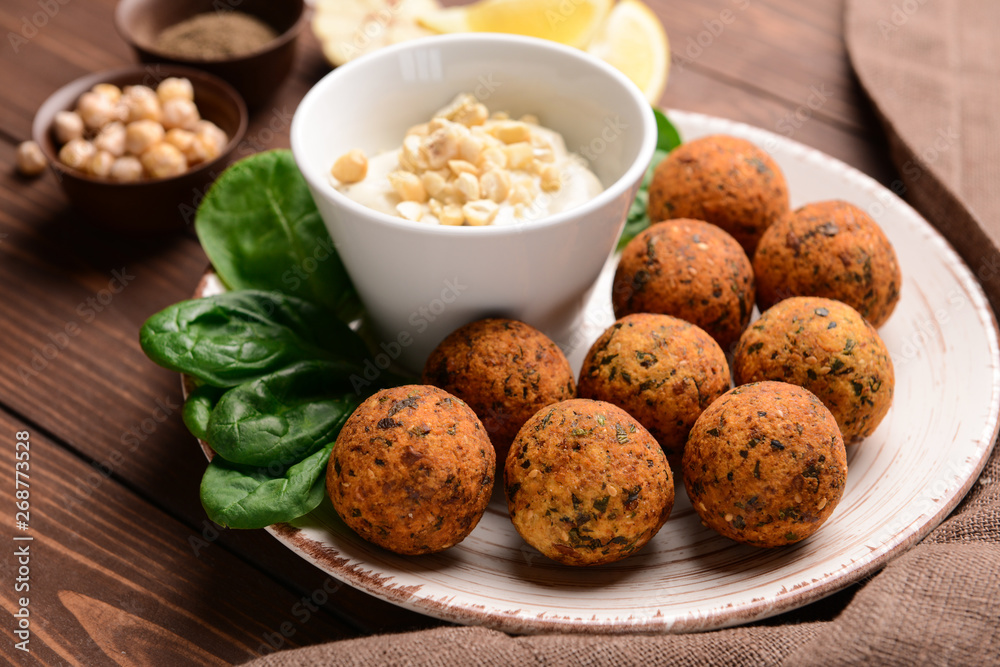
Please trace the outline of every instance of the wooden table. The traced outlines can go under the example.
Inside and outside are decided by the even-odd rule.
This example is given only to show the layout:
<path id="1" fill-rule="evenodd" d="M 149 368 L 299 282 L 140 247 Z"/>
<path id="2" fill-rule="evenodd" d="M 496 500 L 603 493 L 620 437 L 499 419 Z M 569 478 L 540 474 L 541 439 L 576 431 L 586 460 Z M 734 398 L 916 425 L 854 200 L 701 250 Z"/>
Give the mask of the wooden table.
<path id="1" fill-rule="evenodd" d="M 181 422 L 179 377 L 151 364 L 140 351 L 136 333 L 147 316 L 190 295 L 208 261 L 191 231 L 153 240 L 126 240 L 91 228 L 69 208 L 52 174 L 30 181 L 13 174 L 15 145 L 28 138 L 34 111 L 53 90 L 83 74 L 129 63 L 133 57 L 112 27 L 113 0 L 4 0 L 0 5 L 1 31 L 16 33 L 48 5 L 57 10 L 17 52 L 6 37 L 0 51 L 0 162 L 0 430 L 5 508 L 2 607 L 16 614 L 20 597 L 30 598 L 30 657 L 13 648 L 13 619 L 5 614 L 2 654 L 16 664 L 234 664 L 266 651 L 380 632 L 395 632 L 441 625 L 439 621 L 399 609 L 331 580 L 261 531 L 216 531 L 200 507 L 197 488 L 206 462 Z M 723 116 L 779 132 L 835 156 L 886 184 L 895 178 L 878 125 L 851 70 L 843 42 L 842 0 L 647 0 L 665 21 L 675 61 L 663 106 Z M 329 69 L 309 31 L 302 35 L 296 71 L 272 103 L 256 114 L 246 137 L 261 147 L 287 147 L 289 122 L 298 100 Z M 30 433 L 30 529 L 14 530 L 14 478 L 16 433 Z M 850 599 L 849 591 L 769 623 L 828 617 Z M 30 544 L 30 592 L 15 592 L 16 546 Z M 15 534 L 33 536 L 32 542 L 12 542 Z"/>

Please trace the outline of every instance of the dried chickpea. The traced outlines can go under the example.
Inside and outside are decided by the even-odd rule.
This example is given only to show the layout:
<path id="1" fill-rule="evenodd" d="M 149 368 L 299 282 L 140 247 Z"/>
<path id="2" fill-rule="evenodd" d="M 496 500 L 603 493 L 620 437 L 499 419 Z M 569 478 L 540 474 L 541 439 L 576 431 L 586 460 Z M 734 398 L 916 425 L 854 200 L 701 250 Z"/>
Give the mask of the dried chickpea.
<path id="1" fill-rule="evenodd" d="M 421 137 L 417 135 L 409 135 L 404 139 L 399 159 L 400 165 L 402 169 L 416 173 L 427 170 L 429 166 L 423 148 Z"/>
<path id="2" fill-rule="evenodd" d="M 126 131 L 125 146 L 128 153 L 138 156 L 154 146 L 162 142 L 165 134 L 163 126 L 153 120 L 140 120 L 127 124 Z"/>
<path id="3" fill-rule="evenodd" d="M 468 127 L 479 126 L 483 125 L 488 118 L 489 113 L 486 106 L 480 103 L 468 108 L 460 115 L 456 117 L 456 121 Z"/>
<path id="4" fill-rule="evenodd" d="M 183 152 L 187 149 L 191 147 L 196 137 L 195 133 L 189 130 L 178 128 L 174 128 L 166 131 L 163 140 L 173 145 Z"/>
<path id="5" fill-rule="evenodd" d="M 94 85 L 91 91 L 108 99 L 112 104 L 117 105 L 122 96 L 122 92 L 120 88 L 114 84 L 104 83 Z"/>
<path id="6" fill-rule="evenodd" d="M 192 158 L 196 159 L 199 162 L 205 162 L 213 160 L 221 155 L 216 142 L 207 140 L 201 135 L 196 134 L 191 151 Z M 189 160 L 189 164 L 193 164 Z"/>
<path id="7" fill-rule="evenodd" d="M 397 212 L 405 219 L 417 222 L 421 220 L 425 212 L 425 208 L 422 204 L 412 201 L 405 201 L 397 204 L 396 208 Z"/>
<path id="8" fill-rule="evenodd" d="M 162 104 L 162 111 L 161 122 L 164 128 L 168 130 L 178 128 L 190 130 L 194 130 L 200 119 L 200 115 L 196 106 L 193 101 L 181 98 L 173 98 Z"/>
<path id="9" fill-rule="evenodd" d="M 428 138 L 424 147 L 429 168 L 438 169 L 445 167 L 449 160 L 455 159 L 458 155 L 458 132 L 452 127 L 443 127 L 434 131 Z"/>
<path id="10" fill-rule="evenodd" d="M 368 160 L 364 152 L 359 149 L 354 149 L 338 158 L 331 169 L 332 176 L 342 183 L 349 184 L 360 182 L 366 177 L 368 169 Z"/>
<path id="11" fill-rule="evenodd" d="M 180 175 L 186 171 L 188 166 L 183 154 L 174 146 L 165 142 L 160 142 L 151 147 L 140 156 L 140 161 L 145 171 L 153 178 L 166 178 Z"/>
<path id="12" fill-rule="evenodd" d="M 120 157 L 125 154 L 126 140 L 126 129 L 124 124 L 119 121 L 115 121 L 103 127 L 94 140 L 94 145 L 97 150 L 107 152 L 116 157 Z"/>
<path id="13" fill-rule="evenodd" d="M 62 163 L 72 168 L 85 171 L 96 150 L 92 143 L 83 139 L 74 139 L 65 144 L 59 152 L 58 157 Z"/>
<path id="14" fill-rule="evenodd" d="M 465 218 L 469 225 L 474 226 L 483 226 L 491 224 L 496 217 L 499 211 L 499 205 L 491 200 L 478 200 L 467 203 L 462 207 L 462 211 Z"/>
<path id="15" fill-rule="evenodd" d="M 480 199 L 480 191 L 479 182 L 475 175 L 467 172 L 462 172 L 457 178 L 455 182 L 456 190 L 461 194 L 465 201 L 470 202 Z"/>
<path id="16" fill-rule="evenodd" d="M 18 171 L 25 176 L 37 176 L 43 172 L 48 163 L 47 159 L 38 144 L 33 141 L 25 141 L 18 145 L 16 155 L 16 163 Z"/>
<path id="17" fill-rule="evenodd" d="M 157 87 L 156 93 L 162 105 L 173 99 L 182 99 L 193 102 L 194 100 L 194 93 L 193 86 L 190 80 L 186 78 L 170 77 L 163 80 Z"/>
<path id="18" fill-rule="evenodd" d="M 60 111 L 55 115 L 53 123 L 53 129 L 57 140 L 61 145 L 75 139 L 79 139 L 83 137 L 85 129 L 83 119 L 74 111 Z"/>
<path id="19" fill-rule="evenodd" d="M 443 204 L 459 204 L 464 203 L 464 198 L 458 191 L 455 182 L 452 182 L 445 185 L 445 186 L 439 193 L 436 198 Z"/>
<path id="20" fill-rule="evenodd" d="M 502 148 L 490 148 L 483 151 L 479 165 L 483 171 L 487 171 L 491 169 L 506 169 L 508 165 L 507 153 Z"/>
<path id="21" fill-rule="evenodd" d="M 98 149 L 88 163 L 86 171 L 92 175 L 101 178 L 106 178 L 110 175 L 111 169 L 116 159 L 111 153 Z"/>
<path id="22" fill-rule="evenodd" d="M 465 218 L 462 207 L 455 204 L 447 204 L 441 208 L 440 212 L 437 216 L 439 220 L 440 224 L 450 226 L 460 226 L 464 224 Z"/>
<path id="23" fill-rule="evenodd" d="M 424 189 L 431 201 L 434 202 L 447 184 L 446 177 L 442 175 L 440 171 L 426 171 L 420 177 Z"/>
<path id="24" fill-rule="evenodd" d="M 493 169 L 483 174 L 480 179 L 480 190 L 483 196 L 499 204 L 505 201 L 511 192 L 512 184 L 512 180 L 509 173 L 505 171 Z"/>
<path id="25" fill-rule="evenodd" d="M 421 178 L 410 172 L 399 170 L 393 172 L 388 175 L 388 180 L 395 191 L 403 201 L 423 203 L 427 201 L 428 197 L 423 185 Z"/>
<path id="26" fill-rule="evenodd" d="M 498 150 L 502 155 L 504 144 L 491 135 L 483 133 L 477 133 L 474 137 L 481 142 L 480 161 L 487 159 L 492 155 L 494 160 Z"/>
<path id="27" fill-rule="evenodd" d="M 206 156 L 205 160 L 213 159 L 221 155 L 229 141 L 228 135 L 219 127 L 212 122 L 207 120 L 201 120 L 196 123 L 194 130 L 197 138 L 206 144 L 203 149 Z"/>
<path id="28" fill-rule="evenodd" d="M 145 86 L 129 86 L 124 89 L 121 101 L 127 113 L 127 117 L 122 120 L 133 122 L 141 120 L 150 120 L 158 122 L 162 119 L 162 108 L 158 97 L 153 90 Z"/>
<path id="29" fill-rule="evenodd" d="M 150 87 L 145 85 L 138 84 L 126 86 L 122 89 L 122 98 L 126 100 L 131 98 L 156 97 L 156 92 Z"/>
<path id="30" fill-rule="evenodd" d="M 506 121 L 497 124 L 494 128 L 494 135 L 501 141 L 506 144 L 515 144 L 521 142 L 528 142 L 531 138 L 531 132 L 528 126 L 524 123 L 516 121 Z"/>
<path id="31" fill-rule="evenodd" d="M 457 177 L 464 173 L 469 173 L 475 176 L 479 176 L 479 169 L 473 164 L 464 160 L 450 160 L 448 163 L 448 167 L 455 176 Z"/>
<path id="32" fill-rule="evenodd" d="M 488 119 L 489 113 L 485 105 L 481 104 L 473 95 L 466 93 L 461 93 L 450 104 L 435 114 L 435 117 L 443 118 L 469 127 L 482 125 Z"/>
<path id="33" fill-rule="evenodd" d="M 483 150 L 483 140 L 471 134 L 461 138 L 459 142 L 459 158 L 462 160 L 474 165 L 478 164 Z"/>
<path id="34" fill-rule="evenodd" d="M 81 95 L 78 102 L 76 111 L 83 121 L 86 128 L 95 131 L 114 120 L 118 119 L 116 105 L 105 96 L 92 92 L 86 92 Z"/>
<path id="35" fill-rule="evenodd" d="M 512 169 L 525 170 L 530 168 L 533 160 L 533 148 L 529 142 L 519 142 L 508 145 L 503 149 L 507 157 L 507 166 Z"/>
<path id="36" fill-rule="evenodd" d="M 179 149 L 184 156 L 190 166 L 191 165 L 202 163 L 208 159 L 208 153 L 206 143 L 201 140 L 191 131 L 178 128 L 174 128 L 166 132 L 163 140 Z"/>
<path id="37" fill-rule="evenodd" d="M 562 185 L 562 178 L 559 170 L 554 164 L 547 164 L 542 167 L 540 171 L 541 183 L 542 190 L 546 192 L 551 192 L 559 190 Z"/>
<path id="38" fill-rule="evenodd" d="M 133 156 L 124 156 L 116 159 L 112 165 L 109 175 L 112 181 L 121 182 L 135 182 L 141 180 L 143 176 L 143 167 L 139 159 Z"/>

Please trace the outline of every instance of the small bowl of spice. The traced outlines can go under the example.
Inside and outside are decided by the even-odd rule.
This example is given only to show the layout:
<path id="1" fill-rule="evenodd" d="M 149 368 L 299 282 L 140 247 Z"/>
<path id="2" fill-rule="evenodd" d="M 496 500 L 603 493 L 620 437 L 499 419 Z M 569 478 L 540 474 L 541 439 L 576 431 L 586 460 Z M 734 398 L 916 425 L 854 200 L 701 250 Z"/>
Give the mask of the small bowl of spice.
<path id="1" fill-rule="evenodd" d="M 35 116 L 32 134 L 43 158 L 52 166 L 69 201 L 97 226 L 135 236 L 181 229 L 191 223 L 201 196 L 227 165 L 246 130 L 249 113 L 235 89 L 216 77 L 194 69 L 164 65 L 153 70 L 140 64 L 124 68 L 87 75 L 59 88 L 41 106 Z"/>
<path id="2" fill-rule="evenodd" d="M 115 22 L 119 33 L 134 50 L 141 62 L 182 64 L 204 70 L 228 82 L 242 95 L 248 106 L 257 107 L 267 101 L 286 79 L 294 60 L 296 38 L 307 20 L 305 0 L 228 0 L 120 0 L 115 12 Z"/>

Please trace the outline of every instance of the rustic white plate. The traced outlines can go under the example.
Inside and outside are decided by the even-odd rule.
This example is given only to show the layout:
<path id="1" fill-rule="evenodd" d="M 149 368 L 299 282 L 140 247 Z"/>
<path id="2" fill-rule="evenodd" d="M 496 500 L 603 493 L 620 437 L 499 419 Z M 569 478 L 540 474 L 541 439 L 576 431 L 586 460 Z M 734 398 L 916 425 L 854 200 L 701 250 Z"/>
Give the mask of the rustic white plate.
<path id="1" fill-rule="evenodd" d="M 522 542 L 509 520 L 502 494 L 497 493 L 479 525 L 463 543 L 445 553 L 420 557 L 401 557 L 364 542 L 341 522 L 328 501 L 302 519 L 267 529 L 286 546 L 334 577 L 392 603 L 448 621 L 488 626 L 510 632 L 664 633 L 704 630 L 739 624 L 784 612 L 821 598 L 869 574 L 921 539 L 944 519 L 974 483 L 997 437 L 1000 400 L 1000 357 L 995 319 L 974 276 L 937 232 L 911 208 L 872 179 L 830 157 L 785 138 L 735 122 L 684 112 L 669 112 L 685 140 L 721 132 L 744 137 L 769 151 L 786 173 L 794 206 L 825 199 L 845 199 L 870 212 L 882 226 L 897 250 L 904 276 L 901 300 L 889 322 L 880 331 L 894 361 L 897 381 L 894 406 L 874 436 L 848 449 L 849 475 L 844 497 L 828 523 L 812 537 L 792 547 L 764 551 L 732 542 L 703 527 L 680 487 L 672 517 L 650 543 L 635 556 L 615 564 L 589 569 L 569 568 L 550 561 Z M 590 344 L 613 320 L 610 304 L 611 260 L 596 288 L 576 339 L 563 342 L 577 371 Z M 198 288 L 201 295 L 219 291 L 222 286 L 209 278 Z"/>

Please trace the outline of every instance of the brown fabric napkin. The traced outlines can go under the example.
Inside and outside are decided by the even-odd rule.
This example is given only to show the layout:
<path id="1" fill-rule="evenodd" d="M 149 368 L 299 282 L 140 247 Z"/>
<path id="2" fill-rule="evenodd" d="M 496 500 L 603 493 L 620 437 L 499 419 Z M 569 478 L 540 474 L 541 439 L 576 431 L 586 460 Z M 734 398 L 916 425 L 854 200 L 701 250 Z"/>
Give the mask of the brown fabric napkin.
<path id="1" fill-rule="evenodd" d="M 833 621 L 737 628 L 697 635 L 612 637 L 565 635 L 514 637 L 482 628 L 449 628 L 345 641 L 279 653 L 251 662 L 256 667 L 340 665 L 605 665 L 757 665 L 916 664 L 987 665 L 1000 661 L 1000 450 L 998 446 L 977 484 L 953 515 L 922 542 L 872 578 Z M 995 0 L 847 0 L 846 35 L 854 67 L 883 120 L 902 179 L 892 185 L 949 239 L 983 283 L 995 310 L 1000 310 L 1000 111 L 1000 43 L 994 34 L 1000 26 L 1000 3 Z"/>
<path id="2" fill-rule="evenodd" d="M 981 280 L 995 311 L 1000 311 L 1000 168 L 1000 41 L 995 33 L 1000 29 L 1000 4 L 994 0 L 849 0 L 845 32 L 854 69 L 883 121 L 893 157 L 902 177 L 892 186 L 942 232 Z"/>

